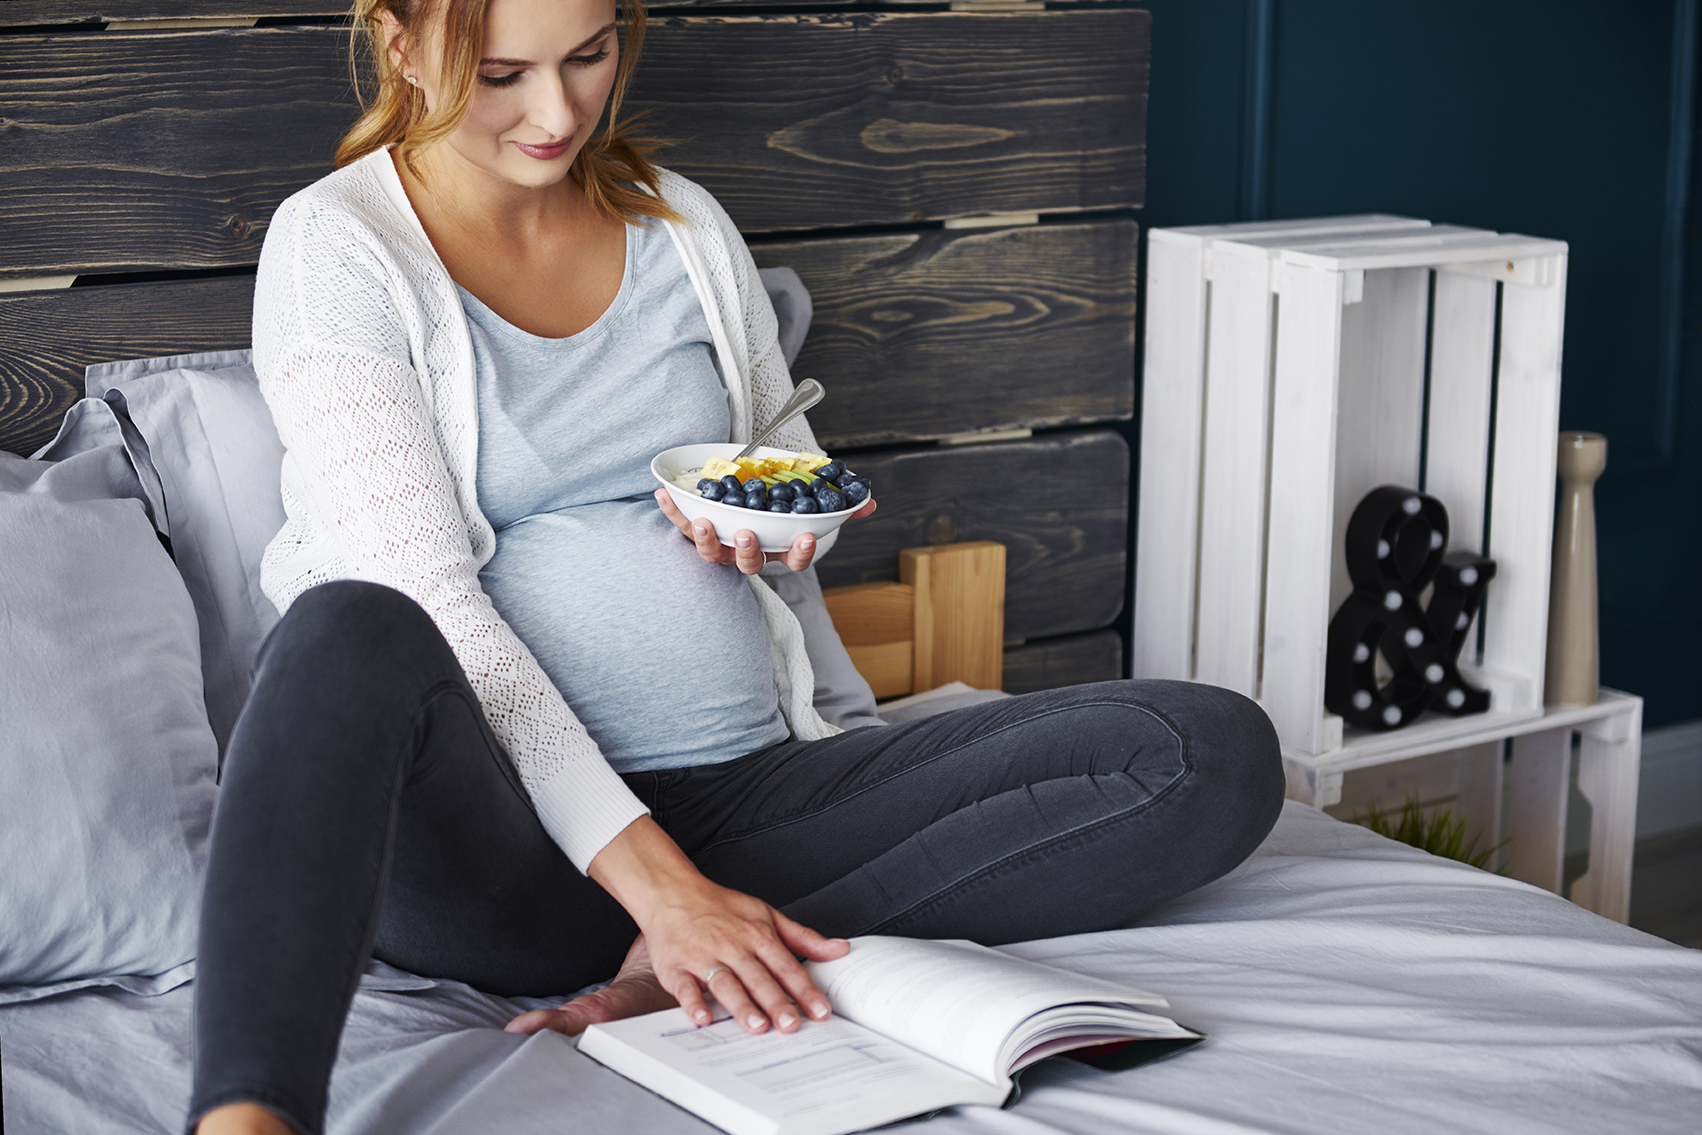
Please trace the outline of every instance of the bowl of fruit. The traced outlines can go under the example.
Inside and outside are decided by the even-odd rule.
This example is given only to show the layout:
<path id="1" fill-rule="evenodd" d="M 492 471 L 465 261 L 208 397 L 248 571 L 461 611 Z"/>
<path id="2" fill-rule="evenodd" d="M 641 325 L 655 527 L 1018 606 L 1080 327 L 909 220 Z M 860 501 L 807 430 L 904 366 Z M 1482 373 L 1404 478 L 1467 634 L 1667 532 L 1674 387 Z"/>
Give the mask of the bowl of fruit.
<path id="1" fill-rule="evenodd" d="M 737 443 L 707 443 L 675 447 L 655 456 L 650 469 L 680 510 L 690 519 L 707 518 L 723 545 L 732 546 L 737 531 L 750 529 L 764 552 L 788 552 L 799 535 L 809 533 L 818 538 L 818 553 L 825 551 L 838 527 L 873 496 L 869 478 L 852 473 L 842 463 L 818 454 L 798 453 L 771 447 L 758 447 L 749 456 L 733 461 L 743 447 Z"/>

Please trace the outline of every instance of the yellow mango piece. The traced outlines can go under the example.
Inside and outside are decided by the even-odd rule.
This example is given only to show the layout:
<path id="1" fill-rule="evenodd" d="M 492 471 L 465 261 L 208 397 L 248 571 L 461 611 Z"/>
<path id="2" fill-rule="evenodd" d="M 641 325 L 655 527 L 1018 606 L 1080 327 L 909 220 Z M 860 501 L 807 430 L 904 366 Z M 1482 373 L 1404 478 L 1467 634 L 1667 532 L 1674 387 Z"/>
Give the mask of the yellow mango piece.
<path id="1" fill-rule="evenodd" d="M 816 469 L 829 463 L 830 459 L 823 455 L 800 453 L 792 465 L 794 469 L 801 472 L 812 472 Z"/>
<path id="2" fill-rule="evenodd" d="M 733 462 L 717 457 L 712 457 L 706 462 L 701 471 L 701 477 L 717 480 L 728 474 L 738 475 L 740 470 Z"/>

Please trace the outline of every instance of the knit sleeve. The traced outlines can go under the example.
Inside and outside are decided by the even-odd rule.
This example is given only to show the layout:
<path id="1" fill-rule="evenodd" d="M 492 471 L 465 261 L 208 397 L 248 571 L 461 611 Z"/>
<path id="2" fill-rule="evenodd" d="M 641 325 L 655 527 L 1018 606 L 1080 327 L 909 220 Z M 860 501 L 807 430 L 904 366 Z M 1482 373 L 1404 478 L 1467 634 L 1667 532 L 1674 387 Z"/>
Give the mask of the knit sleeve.
<path id="1" fill-rule="evenodd" d="M 255 361 L 260 383 L 314 520 L 332 533 L 341 555 L 340 575 L 385 584 L 410 596 L 431 615 L 461 664 L 499 741 L 510 755 L 547 831 L 581 871 L 616 834 L 646 811 L 607 762 L 533 656 L 493 607 L 478 581 L 478 563 L 410 350 L 410 298 L 391 293 L 394 266 L 352 234 L 302 232 L 301 219 L 280 209 L 262 255 L 256 292 Z"/>

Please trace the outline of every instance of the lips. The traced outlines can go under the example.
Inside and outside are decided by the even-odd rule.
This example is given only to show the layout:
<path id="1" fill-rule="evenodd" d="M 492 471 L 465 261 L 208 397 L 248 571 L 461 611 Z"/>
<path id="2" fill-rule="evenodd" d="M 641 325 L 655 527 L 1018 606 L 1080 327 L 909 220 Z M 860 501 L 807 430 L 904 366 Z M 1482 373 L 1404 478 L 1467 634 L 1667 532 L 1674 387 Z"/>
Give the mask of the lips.
<path id="1" fill-rule="evenodd" d="M 571 146 L 573 138 L 570 136 L 557 143 L 545 145 L 540 145 L 515 142 L 516 147 L 523 153 L 530 157 L 545 161 L 557 159 L 566 153 Z"/>

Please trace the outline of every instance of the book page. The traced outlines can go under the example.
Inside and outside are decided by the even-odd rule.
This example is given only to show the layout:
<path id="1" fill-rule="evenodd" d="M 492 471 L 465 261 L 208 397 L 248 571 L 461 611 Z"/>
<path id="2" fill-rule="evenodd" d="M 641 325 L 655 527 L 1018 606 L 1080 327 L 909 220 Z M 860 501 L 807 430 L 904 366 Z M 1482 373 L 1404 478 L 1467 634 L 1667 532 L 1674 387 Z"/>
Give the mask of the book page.
<path id="1" fill-rule="evenodd" d="M 839 1016 L 820 1022 L 805 1020 L 794 1035 L 774 1031 L 752 1036 L 722 1012 L 713 1024 L 698 1029 L 678 1008 L 590 1027 L 578 1044 L 583 1052 L 727 1130 L 741 1133 L 780 1132 L 820 1135 L 857 1130 L 958 1103 L 1001 1104 L 1005 1089 L 980 1081 Z"/>
<path id="2" fill-rule="evenodd" d="M 1062 1004 L 1083 1003 L 1161 1010 L 1167 1006 L 1162 997 L 1006 955 L 970 942 L 867 936 L 852 939 L 852 951 L 836 961 L 806 963 L 812 977 L 838 1011 L 855 1021 L 984 1080 L 1003 1083 L 1007 1074 L 1005 1048 L 1028 1018 Z M 1152 1018 L 1152 1035 L 1182 1035 L 1182 1030 L 1164 1018 Z"/>

